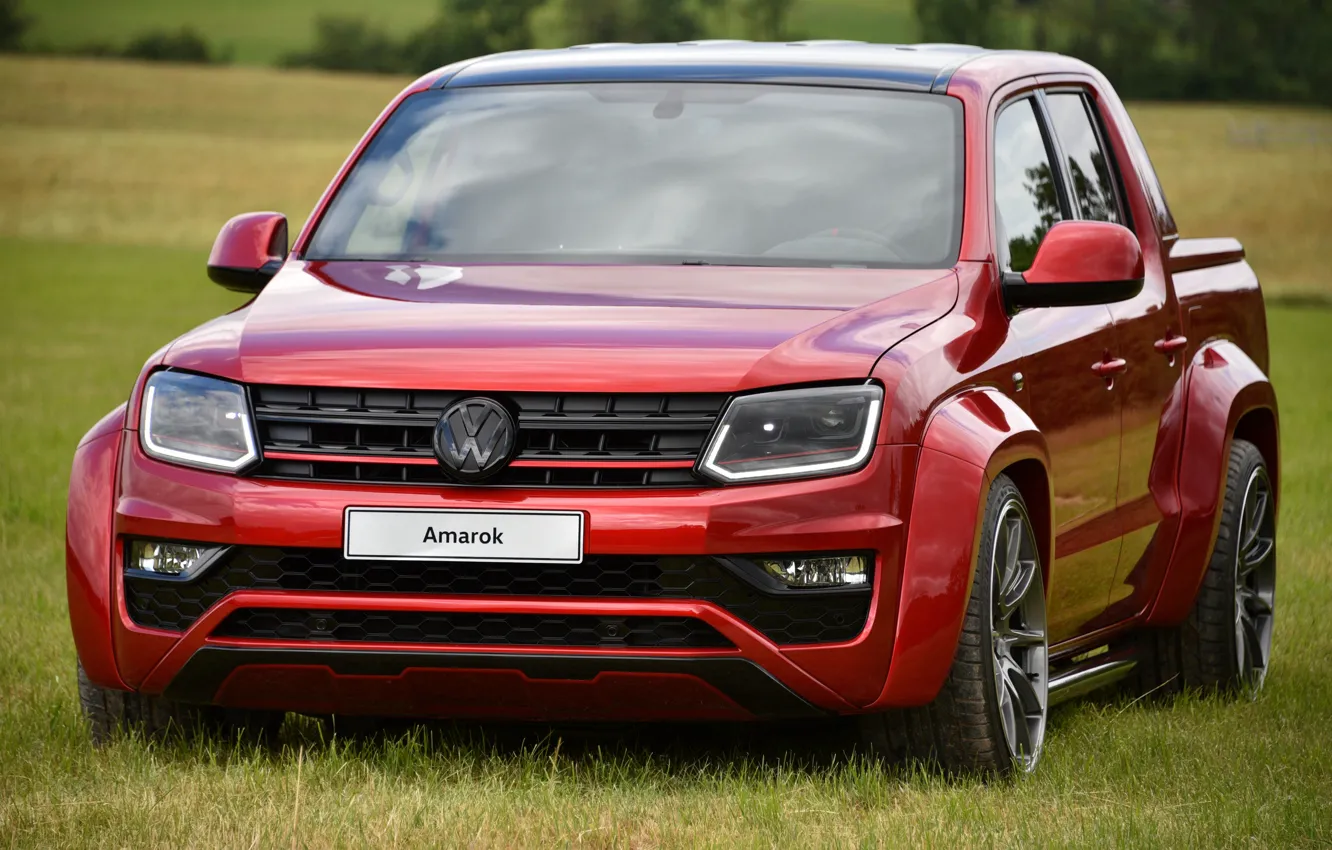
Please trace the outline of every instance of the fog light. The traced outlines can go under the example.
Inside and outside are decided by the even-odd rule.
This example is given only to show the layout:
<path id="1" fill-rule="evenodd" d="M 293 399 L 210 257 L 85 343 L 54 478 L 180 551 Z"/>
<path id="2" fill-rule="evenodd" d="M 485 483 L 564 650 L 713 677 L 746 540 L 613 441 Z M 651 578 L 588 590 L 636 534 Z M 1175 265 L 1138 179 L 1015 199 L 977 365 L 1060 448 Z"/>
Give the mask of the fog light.
<path id="1" fill-rule="evenodd" d="M 865 585 L 869 582 L 869 559 L 862 555 L 843 556 L 775 558 L 760 558 L 755 561 L 768 573 L 790 587 L 816 588 L 821 587 L 841 587 Z"/>
<path id="2" fill-rule="evenodd" d="M 209 560 L 219 547 L 147 541 L 135 541 L 131 547 L 130 568 L 159 575 L 185 578 L 192 575 Z"/>

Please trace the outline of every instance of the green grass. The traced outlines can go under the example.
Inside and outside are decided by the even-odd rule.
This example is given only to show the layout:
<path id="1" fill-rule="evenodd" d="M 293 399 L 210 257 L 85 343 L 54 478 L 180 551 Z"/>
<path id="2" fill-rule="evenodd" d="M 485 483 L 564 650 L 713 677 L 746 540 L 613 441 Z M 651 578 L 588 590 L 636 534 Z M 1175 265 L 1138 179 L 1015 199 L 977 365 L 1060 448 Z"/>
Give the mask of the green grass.
<path id="1" fill-rule="evenodd" d="M 371 5 L 359 0 L 142 0 L 28 0 L 24 3 L 35 24 L 28 39 L 35 44 L 69 48 L 93 42 L 121 45 L 146 31 L 191 26 L 206 37 L 215 48 L 234 51 L 233 61 L 244 64 L 274 64 L 285 54 L 306 48 L 314 37 L 314 19 L 321 14 L 359 17 L 400 37 L 432 20 L 440 0 L 382 0 Z"/>
<path id="2" fill-rule="evenodd" d="M 79 723 L 63 585 L 62 521 L 69 457 L 82 430 L 124 397 L 141 363 L 163 340 L 235 304 L 236 298 L 204 281 L 199 250 L 55 243 L 0 239 L 5 284 L 0 291 L 0 752 L 0 842 L 28 846 L 321 846 L 437 843 L 480 846 L 789 846 L 982 842 L 1002 845 L 1068 843 L 1313 846 L 1332 841 L 1332 698 L 1331 551 L 1332 452 L 1323 433 L 1332 416 L 1332 363 L 1323 353 L 1332 310 L 1272 310 L 1275 376 L 1283 404 L 1285 468 L 1279 617 L 1269 686 L 1256 703 L 1185 699 L 1165 706 L 1091 702 L 1057 711 L 1042 768 L 1029 780 L 989 785 L 899 774 L 854 759 L 830 764 L 818 755 L 839 743 L 836 737 L 783 733 L 772 743 L 760 732 L 710 728 L 702 741 L 673 729 L 638 740 L 570 738 L 538 729 L 521 745 L 512 730 L 468 727 L 417 730 L 379 742 L 328 743 L 313 722 L 290 723 L 280 753 L 147 746 L 132 740 L 93 752 Z"/>
<path id="3" fill-rule="evenodd" d="M 400 37 L 432 20 L 441 0 L 384 0 L 370 5 L 358 0 L 113 0 L 27 0 L 26 7 L 35 23 L 29 40 L 34 44 L 68 48 L 95 42 L 122 45 L 145 31 L 190 26 L 202 33 L 214 47 L 233 51 L 233 60 L 242 64 L 275 64 L 283 55 L 308 47 L 314 36 L 313 22 L 318 15 L 344 15 L 361 18 Z M 846 38 L 897 43 L 915 38 L 915 23 L 909 0 L 799 0 L 790 19 L 793 33 L 805 38 Z M 539 25 L 535 27 L 541 46 L 560 46 L 565 42 L 555 1 L 539 13 Z M 717 22 L 725 28 L 739 30 L 738 16 L 732 14 L 730 20 Z"/>
<path id="4" fill-rule="evenodd" d="M 401 80 L 272 73 L 256 69 L 199 70 L 48 60 L 0 59 L 0 846 L 182 847 L 391 845 L 616 847 L 934 845 L 1325 846 L 1332 842 L 1332 560 L 1332 442 L 1332 359 L 1326 354 L 1332 309 L 1274 307 L 1270 313 L 1275 381 L 1281 400 L 1284 463 L 1278 620 L 1269 686 L 1255 703 L 1186 698 L 1163 706 L 1107 701 L 1071 705 L 1055 712 L 1046 757 L 1034 778 L 990 784 L 899 774 L 844 753 L 833 734 L 717 728 L 587 736 L 489 727 L 431 727 L 371 742 L 327 742 L 313 721 L 289 722 L 279 752 L 120 743 L 94 752 L 79 722 L 63 581 L 63 520 L 69 461 L 79 435 L 125 396 L 143 360 L 166 340 L 240 301 L 206 281 L 202 267 L 212 236 L 225 217 L 248 208 L 283 208 L 300 220 L 346 152 Z M 1332 292 L 1316 267 L 1328 220 L 1328 153 L 1293 146 L 1254 151 L 1226 144 L 1228 121 L 1325 122 L 1327 113 L 1152 107 L 1135 110 L 1186 233 L 1239 235 L 1250 245 L 1259 273 L 1280 292 Z"/>

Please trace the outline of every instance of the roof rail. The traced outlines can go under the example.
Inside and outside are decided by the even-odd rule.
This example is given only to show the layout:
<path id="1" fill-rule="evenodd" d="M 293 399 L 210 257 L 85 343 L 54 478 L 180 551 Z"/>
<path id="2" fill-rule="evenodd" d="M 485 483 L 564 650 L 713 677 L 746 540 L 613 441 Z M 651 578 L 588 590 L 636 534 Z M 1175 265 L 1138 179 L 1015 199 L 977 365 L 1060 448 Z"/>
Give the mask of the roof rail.
<path id="1" fill-rule="evenodd" d="M 865 45 L 869 43 L 862 40 L 836 39 L 805 39 L 786 43 L 791 46 L 830 46 L 853 45 Z"/>
<path id="2" fill-rule="evenodd" d="M 959 51 L 959 50 L 978 53 L 983 52 L 987 52 L 987 48 L 982 47 L 975 45 L 956 43 L 925 43 L 906 46 L 920 50 L 940 50 Z"/>

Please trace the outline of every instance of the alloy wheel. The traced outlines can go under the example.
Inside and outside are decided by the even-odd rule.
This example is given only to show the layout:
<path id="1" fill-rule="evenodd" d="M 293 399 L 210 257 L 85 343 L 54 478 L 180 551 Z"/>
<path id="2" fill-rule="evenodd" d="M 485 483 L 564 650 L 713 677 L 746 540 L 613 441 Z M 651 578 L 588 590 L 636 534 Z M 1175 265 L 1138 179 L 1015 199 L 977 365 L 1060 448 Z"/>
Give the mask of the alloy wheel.
<path id="1" fill-rule="evenodd" d="M 1239 684 L 1242 689 L 1254 696 L 1261 688 L 1267 672 L 1270 656 L 1274 608 L 1275 574 L 1275 507 L 1270 480 L 1265 469 L 1260 466 L 1253 471 L 1247 484 L 1241 506 L 1235 569 L 1235 625 Z"/>
<path id="2" fill-rule="evenodd" d="M 1046 727 L 1048 687 L 1048 648 L 1044 591 L 1039 559 L 1030 522 L 1020 501 L 1010 498 L 999 511 L 991 568 L 991 648 L 1000 719 L 1006 742 L 1015 761 L 1024 771 L 1032 770 L 1038 760 Z"/>

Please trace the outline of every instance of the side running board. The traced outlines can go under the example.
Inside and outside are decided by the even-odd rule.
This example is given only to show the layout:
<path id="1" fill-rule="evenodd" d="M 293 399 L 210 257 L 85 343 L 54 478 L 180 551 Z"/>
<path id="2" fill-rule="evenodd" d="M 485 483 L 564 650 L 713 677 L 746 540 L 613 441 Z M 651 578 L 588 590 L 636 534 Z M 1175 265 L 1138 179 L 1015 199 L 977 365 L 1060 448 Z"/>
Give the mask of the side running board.
<path id="1" fill-rule="evenodd" d="M 1048 704 L 1052 706 L 1081 696 L 1119 681 L 1132 673 L 1137 664 L 1137 654 L 1131 649 L 1122 649 L 1093 656 L 1051 675 L 1048 693 Z"/>

